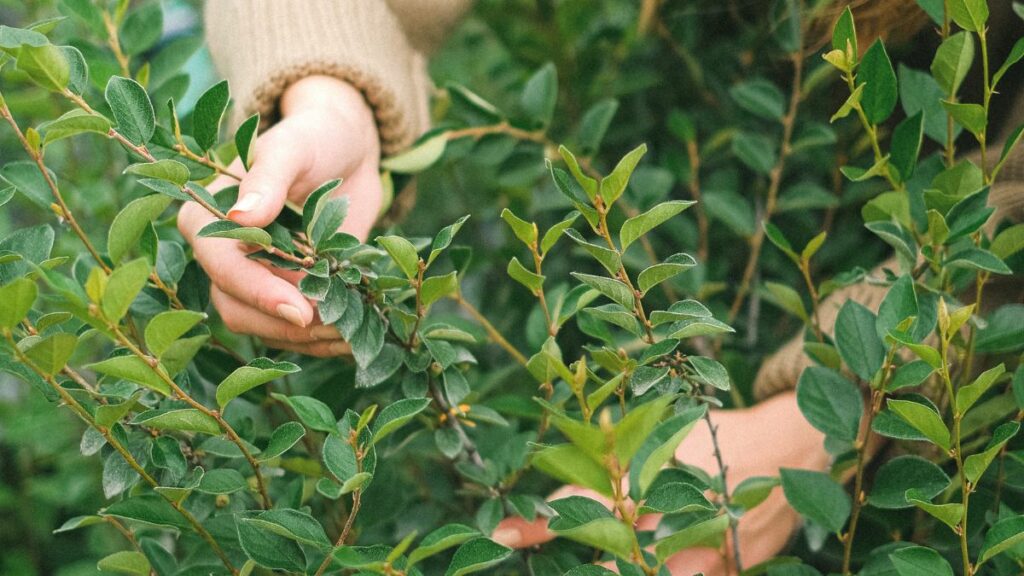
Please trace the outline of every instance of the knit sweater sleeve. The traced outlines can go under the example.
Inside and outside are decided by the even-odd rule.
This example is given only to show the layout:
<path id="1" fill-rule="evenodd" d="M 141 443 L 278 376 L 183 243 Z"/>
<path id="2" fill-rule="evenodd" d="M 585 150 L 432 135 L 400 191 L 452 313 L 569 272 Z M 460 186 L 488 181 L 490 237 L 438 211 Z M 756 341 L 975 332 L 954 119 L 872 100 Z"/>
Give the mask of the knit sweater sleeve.
<path id="1" fill-rule="evenodd" d="M 391 153 L 407 145 L 428 127 L 427 99 L 430 85 L 425 66 L 425 55 L 440 42 L 445 30 L 457 21 L 472 0 L 313 0 L 291 1 L 269 0 L 211 0 L 205 4 L 205 24 L 207 40 L 215 65 L 230 84 L 235 104 L 232 119 L 235 123 L 258 111 L 264 120 L 271 122 L 275 119 L 279 97 L 290 84 L 310 75 L 328 75 L 344 80 L 360 90 L 374 111 L 384 153 Z"/>

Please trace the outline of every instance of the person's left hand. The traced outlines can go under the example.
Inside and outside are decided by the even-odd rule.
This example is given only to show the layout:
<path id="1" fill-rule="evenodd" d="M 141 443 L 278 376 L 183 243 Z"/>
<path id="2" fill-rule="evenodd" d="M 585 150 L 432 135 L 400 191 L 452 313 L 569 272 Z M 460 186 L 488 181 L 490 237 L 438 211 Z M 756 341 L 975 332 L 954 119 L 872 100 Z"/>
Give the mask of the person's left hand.
<path id="1" fill-rule="evenodd" d="M 824 436 L 809 425 L 798 409 L 795 392 L 786 392 L 747 409 L 714 411 L 711 415 L 712 422 L 718 427 L 718 442 L 727 470 L 727 483 L 730 491 L 746 478 L 757 476 L 777 476 L 780 468 L 827 469 L 829 457 L 823 446 Z M 780 489 L 775 489 L 763 503 L 743 515 L 738 524 L 741 559 L 745 568 L 767 560 L 783 549 L 799 522 L 799 516 L 788 505 Z M 703 573 L 709 576 L 723 576 L 736 573 L 731 560 L 727 563 L 721 550 L 705 549 L 686 550 L 670 558 L 667 565 L 673 575 Z M 504 520 L 493 534 L 495 541 L 517 548 L 533 546 L 550 540 L 556 536 L 548 531 L 546 518 L 531 523 L 517 517 Z M 716 476 L 719 471 L 709 430 L 701 421 L 677 449 L 676 458 Z M 566 486 L 556 491 L 549 499 L 553 500 L 573 495 L 585 496 L 600 501 L 610 508 L 608 499 L 592 491 L 574 486 Z M 637 529 L 654 530 L 660 520 L 658 514 L 639 518 Z M 727 553 L 731 555 L 731 535 L 727 535 Z"/>

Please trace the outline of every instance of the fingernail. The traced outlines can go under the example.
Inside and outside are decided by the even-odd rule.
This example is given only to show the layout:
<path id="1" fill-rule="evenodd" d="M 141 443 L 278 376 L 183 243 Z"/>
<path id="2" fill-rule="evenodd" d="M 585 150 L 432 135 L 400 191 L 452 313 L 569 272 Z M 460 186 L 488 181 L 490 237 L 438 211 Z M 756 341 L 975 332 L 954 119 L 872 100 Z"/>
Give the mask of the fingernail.
<path id="1" fill-rule="evenodd" d="M 508 528 L 498 528 L 493 533 L 491 539 L 500 544 L 510 547 L 516 547 L 520 541 L 520 535 L 519 530 Z"/>
<path id="2" fill-rule="evenodd" d="M 338 342 L 331 345 L 329 349 L 332 355 L 342 356 L 351 354 L 351 350 L 350 345 L 346 342 Z"/>
<path id="3" fill-rule="evenodd" d="M 328 325 L 320 325 L 311 329 L 310 333 L 313 338 L 320 339 L 336 339 L 340 337 L 340 334 L 334 326 Z"/>
<path id="4" fill-rule="evenodd" d="M 297 307 L 287 304 L 279 304 L 276 309 L 279 316 L 289 322 L 300 327 L 305 327 L 306 323 L 303 319 L 301 313 Z"/>
<path id="5" fill-rule="evenodd" d="M 248 212 L 259 206 L 262 200 L 262 194 L 253 192 L 250 192 L 237 201 L 235 205 L 228 211 L 232 213 L 241 212 Z"/>

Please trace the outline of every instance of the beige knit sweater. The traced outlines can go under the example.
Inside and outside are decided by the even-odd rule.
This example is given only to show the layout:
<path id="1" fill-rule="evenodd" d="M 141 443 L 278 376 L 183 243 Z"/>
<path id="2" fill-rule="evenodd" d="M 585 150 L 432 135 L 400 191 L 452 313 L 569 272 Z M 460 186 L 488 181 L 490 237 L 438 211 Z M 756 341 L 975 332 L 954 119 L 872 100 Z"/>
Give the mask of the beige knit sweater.
<path id="1" fill-rule="evenodd" d="M 330 75 L 346 81 L 363 92 L 375 112 L 384 154 L 392 153 L 409 144 L 428 127 L 427 97 L 430 85 L 426 70 L 426 56 L 442 42 L 445 33 L 471 4 L 472 0 L 208 0 L 205 6 L 206 36 L 216 67 L 229 81 L 235 102 L 234 121 L 257 112 L 269 123 L 274 120 L 278 100 L 287 86 L 304 77 L 312 75 Z"/>
<path id="2" fill-rule="evenodd" d="M 275 118 L 277 101 L 288 85 L 306 76 L 322 74 L 341 78 L 362 91 L 375 112 L 385 155 L 405 147 L 428 127 L 427 98 L 430 86 L 424 58 L 442 42 L 445 33 L 469 7 L 473 0 L 208 0 L 205 12 L 208 43 L 217 67 L 230 82 L 236 104 L 234 110 L 236 121 L 258 111 L 270 123 Z M 754 382 L 755 395 L 760 398 L 795 387 L 801 371 L 811 362 L 803 352 L 802 338 L 798 335 L 765 360 Z M 1024 145 L 1002 171 L 999 184 L 993 187 L 989 202 L 999 209 L 998 216 L 1024 220 Z M 831 335 L 841 303 L 853 298 L 876 311 L 885 294 L 885 287 L 862 283 L 835 292 L 821 304 L 821 327 Z M 1010 291 L 1010 298 L 1020 300 L 1019 281 Z M 872 275 L 881 277 L 881 267 L 895 268 L 893 263 L 883 263 Z M 1004 126 L 1004 134 L 1017 125 L 1016 121 Z M 1024 109 L 1024 104 L 1017 107 L 1018 117 Z"/>

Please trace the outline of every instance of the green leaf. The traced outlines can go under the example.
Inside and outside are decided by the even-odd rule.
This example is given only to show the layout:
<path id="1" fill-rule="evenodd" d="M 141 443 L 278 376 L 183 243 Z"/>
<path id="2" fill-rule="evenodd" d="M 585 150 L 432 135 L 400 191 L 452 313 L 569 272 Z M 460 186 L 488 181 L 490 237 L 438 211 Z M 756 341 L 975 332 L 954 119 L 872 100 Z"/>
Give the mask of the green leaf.
<path id="1" fill-rule="evenodd" d="M 263 512 L 252 518 L 243 518 L 241 521 L 291 540 L 323 550 L 331 549 L 332 545 L 320 523 L 309 514 L 299 510 L 280 508 Z"/>
<path id="2" fill-rule="evenodd" d="M 579 448 L 571 444 L 561 444 L 553 446 L 543 447 L 534 453 L 531 460 L 533 467 L 563 483 L 586 487 L 608 497 L 612 496 L 611 485 L 604 468 Z"/>
<path id="3" fill-rule="evenodd" d="M 124 170 L 124 174 L 133 174 L 143 177 L 166 181 L 180 187 L 185 185 L 190 179 L 190 174 L 188 168 L 180 162 L 168 159 L 164 159 L 153 162 L 132 164 Z"/>
<path id="4" fill-rule="evenodd" d="M 508 275 L 521 284 L 525 286 L 535 293 L 542 288 L 545 277 L 534 273 L 526 269 L 515 256 L 510 261 L 507 270 Z"/>
<path id="5" fill-rule="evenodd" d="M 912 507 L 914 503 L 907 501 L 906 494 L 911 489 L 917 490 L 921 499 L 928 500 L 938 495 L 949 486 L 950 480 L 943 470 L 931 462 L 917 456 L 907 455 L 894 458 L 883 464 L 876 474 L 874 482 L 867 502 L 876 507 L 884 509 L 900 509 Z"/>
<path id="6" fill-rule="evenodd" d="M 388 253 L 399 268 L 406 276 L 410 280 L 416 278 L 418 271 L 418 256 L 415 247 L 407 239 L 397 236 L 381 236 L 376 238 L 376 242 L 382 246 Z"/>
<path id="7" fill-rule="evenodd" d="M 846 117 L 859 106 L 864 92 L 865 84 L 860 84 L 854 89 L 840 107 L 830 118 L 830 123 L 834 123 L 835 121 Z"/>
<path id="8" fill-rule="evenodd" d="M 800 261 L 799 257 L 788 240 L 777 226 L 766 219 L 763 224 L 763 228 L 766 236 L 772 244 L 778 248 L 796 263 Z"/>
<path id="9" fill-rule="evenodd" d="M 264 229 L 253 227 L 244 227 L 230 220 L 216 220 L 204 226 L 197 235 L 201 237 L 224 238 L 236 240 L 265 247 L 270 247 L 273 242 L 271 235 Z"/>
<path id="10" fill-rule="evenodd" d="M 614 250 L 587 242 L 576 230 L 570 228 L 565 231 L 565 235 L 571 239 L 580 246 L 602 265 L 610 275 L 616 275 L 621 268 L 621 260 L 619 254 Z"/>
<path id="11" fill-rule="evenodd" d="M 348 203 L 347 198 L 336 198 L 332 196 L 334 192 L 342 182 L 340 179 L 334 179 L 322 184 L 307 197 L 303 206 L 302 215 L 303 227 L 308 237 L 315 247 L 319 246 L 323 241 L 331 237 L 338 229 L 346 216 Z"/>
<path id="12" fill-rule="evenodd" d="M 848 300 L 840 310 L 835 323 L 835 339 L 840 356 L 853 373 L 863 380 L 870 382 L 883 364 L 885 356 L 885 349 L 875 330 L 876 316 L 864 306 L 852 300 Z"/>
<path id="13" fill-rule="evenodd" d="M 618 101 L 613 98 L 607 98 L 596 103 L 587 109 L 580 121 L 577 136 L 577 140 L 581 153 L 589 155 L 596 154 L 613 119 L 619 107 Z"/>
<path id="14" fill-rule="evenodd" d="M 785 104 L 783 92 L 772 82 L 765 79 L 758 78 L 738 83 L 729 88 L 729 94 L 741 108 L 759 117 L 770 120 L 780 120 L 785 113 Z"/>
<path id="15" fill-rule="evenodd" d="M 305 436 L 305 429 L 300 423 L 292 421 L 283 424 L 274 430 L 268 443 L 266 448 L 259 455 L 257 460 L 263 462 L 270 460 L 282 455 Z"/>
<path id="16" fill-rule="evenodd" d="M 397 155 L 381 160 L 381 169 L 393 172 L 410 174 L 424 171 L 440 159 L 444 153 L 448 140 L 447 133 L 442 133 L 432 137 Z"/>
<path id="17" fill-rule="evenodd" d="M 931 65 L 931 73 L 947 97 L 951 97 L 956 95 L 974 60 L 974 45 L 972 35 L 964 30 L 951 36 L 942 42 L 936 53 Z"/>
<path id="18" fill-rule="evenodd" d="M 1024 249 L 1024 224 L 1016 224 L 1002 230 L 992 241 L 988 249 L 997 257 L 1004 261 Z"/>
<path id="19" fill-rule="evenodd" d="M 894 330 L 909 318 L 919 316 L 919 310 L 913 278 L 907 274 L 900 277 L 892 284 L 879 308 L 875 326 L 876 334 L 883 340 L 889 332 Z"/>
<path id="20" fill-rule="evenodd" d="M 456 551 L 446 571 L 444 576 L 462 576 L 473 573 L 483 571 L 504 561 L 512 555 L 512 550 L 487 538 L 476 538 L 461 545 Z"/>
<path id="21" fill-rule="evenodd" d="M 559 153 L 568 167 L 570 172 L 591 202 L 597 197 L 598 189 L 598 182 L 593 178 L 585 174 L 581 168 L 574 154 L 564 146 L 559 146 Z M 556 177 L 556 184 L 558 179 Z"/>
<path id="22" fill-rule="evenodd" d="M 985 132 L 988 118 L 982 105 L 970 103 L 956 103 L 944 101 L 941 103 L 945 109 L 955 121 L 977 137 Z"/>
<path id="23" fill-rule="evenodd" d="M 151 102 L 144 88 L 136 81 L 128 78 L 113 76 L 109 80 L 105 90 L 105 98 L 112 111 L 119 132 L 134 144 L 139 145 L 147 143 L 152 137 L 155 131 L 155 113 Z"/>
<path id="24" fill-rule="evenodd" d="M 528 246 L 532 246 L 537 240 L 538 232 L 535 223 L 525 221 L 519 218 L 510 209 L 506 208 L 501 211 L 500 216 L 510 227 L 519 240 Z"/>
<path id="25" fill-rule="evenodd" d="M 704 495 L 703 491 L 691 485 L 677 482 L 669 482 L 658 486 L 646 494 L 644 502 L 638 509 L 638 514 L 673 514 L 703 511 L 714 511 L 715 507 Z"/>
<path id="26" fill-rule="evenodd" d="M 362 323 L 350 339 L 353 356 L 359 368 L 366 368 L 375 360 L 381 357 L 380 353 L 384 343 L 386 327 L 378 314 L 371 309 L 364 316 Z"/>
<path id="27" fill-rule="evenodd" d="M 262 528 L 259 526 L 241 519 L 235 523 L 239 543 L 246 556 L 258 565 L 269 569 L 300 573 L 304 572 L 307 562 L 305 554 L 296 541 Z"/>
<path id="28" fill-rule="evenodd" d="M 68 360 L 74 352 L 78 342 L 78 338 L 75 334 L 59 332 L 33 341 L 23 352 L 27 356 L 34 366 L 48 376 L 52 376 L 63 370 Z"/>
<path id="29" fill-rule="evenodd" d="M 638 164 L 647 151 L 647 144 L 641 144 L 623 157 L 610 174 L 602 179 L 599 187 L 600 193 L 608 209 L 624 192 L 632 175 Z"/>
<path id="30" fill-rule="evenodd" d="M 338 424 L 331 409 L 324 403 L 308 396 L 287 396 L 276 393 L 269 395 L 273 398 L 289 405 L 306 427 L 326 433 L 338 433 Z"/>
<path id="31" fill-rule="evenodd" d="M 234 140 L 238 154 L 246 170 L 250 170 L 254 154 L 258 131 L 261 119 L 260 114 L 256 113 L 248 118 L 240 125 L 236 131 Z"/>
<path id="32" fill-rule="evenodd" d="M 786 499 L 797 512 L 817 523 L 830 532 L 839 534 L 845 524 L 851 510 L 851 501 L 845 490 L 825 473 L 807 470 L 780 468 L 781 482 Z"/>
<path id="33" fill-rule="evenodd" d="M 809 321 L 809 316 L 805 307 L 801 296 L 792 288 L 786 285 L 774 282 L 767 282 L 764 287 L 767 292 L 768 300 L 788 312 L 796 316 L 806 323 Z"/>
<path id="34" fill-rule="evenodd" d="M 904 181 L 908 180 L 913 174 L 916 166 L 924 134 L 924 113 L 919 111 L 913 115 L 908 117 L 899 123 L 894 130 L 892 138 L 890 157 L 890 165 L 900 174 L 900 178 Z"/>
<path id="35" fill-rule="evenodd" d="M 374 423 L 373 432 L 373 442 L 376 443 L 400 428 L 428 407 L 432 401 L 428 398 L 408 398 L 393 403 L 381 410 Z"/>
<path id="36" fill-rule="evenodd" d="M 953 576 L 954 573 L 949 563 L 935 550 L 920 546 L 911 546 L 901 548 L 889 554 L 889 559 L 898 576 Z"/>
<path id="37" fill-rule="evenodd" d="M 731 152 L 744 164 L 752 170 L 760 174 L 767 175 L 773 168 L 777 161 L 777 153 L 774 142 L 763 135 L 740 131 L 733 136 L 731 144 Z"/>
<path id="38" fill-rule="evenodd" d="M 167 196 L 156 194 L 139 198 L 127 204 L 115 217 L 109 227 L 107 249 L 110 258 L 115 264 L 120 262 L 133 248 L 137 247 L 143 234 L 154 220 L 162 214 L 170 204 L 172 199 Z"/>
<path id="39" fill-rule="evenodd" d="M 165 526 L 185 530 L 191 530 L 191 525 L 162 497 L 155 494 L 145 494 L 139 496 L 135 496 L 113 503 L 102 511 L 102 515 L 137 521 L 156 526 Z"/>
<path id="40" fill-rule="evenodd" d="M 831 41 L 833 49 L 846 53 L 849 44 L 851 54 L 855 60 L 859 55 L 855 22 L 849 6 L 847 6 L 840 15 L 834 27 Z"/>
<path id="41" fill-rule="evenodd" d="M 900 63 L 898 70 L 898 81 L 902 106 L 908 118 L 920 112 L 924 115 L 924 133 L 932 140 L 944 144 L 947 137 L 947 117 L 940 103 L 947 95 L 934 78 L 928 73 L 910 68 Z M 954 126 L 953 137 L 958 136 L 960 130 L 959 126 Z"/>
<path id="42" fill-rule="evenodd" d="M 690 356 L 688 360 L 695 373 L 696 379 L 699 383 L 706 384 L 724 391 L 728 391 L 731 386 L 729 375 L 725 368 L 720 363 L 713 359 L 701 356 Z"/>
<path id="43" fill-rule="evenodd" d="M 781 482 L 778 477 L 754 476 L 745 479 L 735 487 L 731 496 L 731 502 L 734 506 L 738 506 L 746 510 L 750 510 L 758 506 L 770 495 L 774 488 L 780 486 Z"/>
<path id="44" fill-rule="evenodd" d="M 124 355 L 110 358 L 97 363 L 89 364 L 86 368 L 105 375 L 130 381 L 155 391 L 165 396 L 170 396 L 172 391 L 169 385 L 155 372 L 163 368 L 153 368 L 143 360 L 133 355 Z"/>
<path id="45" fill-rule="evenodd" d="M 42 87 L 54 92 L 60 92 L 67 88 L 70 80 L 71 72 L 71 66 L 69 60 L 63 51 L 59 47 L 49 44 L 34 46 L 26 44 L 22 46 L 17 55 L 17 68 L 28 75 L 30 79 Z"/>
<path id="46" fill-rule="evenodd" d="M 672 416 L 658 425 L 643 441 L 632 460 L 630 466 L 630 477 L 631 489 L 637 499 L 644 495 L 665 464 L 671 460 L 677 448 L 704 415 L 707 406 L 700 406 Z M 609 486 L 606 479 L 604 485 Z"/>
<path id="47" fill-rule="evenodd" d="M 859 388 L 835 371 L 820 366 L 810 366 L 803 370 L 797 385 L 797 403 L 803 415 L 813 427 L 832 438 L 851 443 L 856 440 L 863 411 L 863 400 Z"/>
<path id="48" fill-rule="evenodd" d="M 441 229 L 434 238 L 432 244 L 430 253 L 426 263 L 428 268 L 440 254 L 450 246 L 452 241 L 465 222 L 469 219 L 470 215 L 465 215 L 453 223 Z"/>
<path id="49" fill-rule="evenodd" d="M 194 110 L 192 114 L 193 136 L 200 149 L 204 152 L 216 144 L 219 134 L 221 121 L 226 110 L 229 98 L 229 90 L 227 81 L 221 81 L 204 92 L 196 102 Z"/>
<path id="50" fill-rule="evenodd" d="M 913 401 L 890 399 L 888 401 L 888 408 L 935 444 L 947 451 L 950 449 L 950 433 L 939 414 L 931 407 Z"/>
<path id="51" fill-rule="evenodd" d="M 140 258 L 124 264 L 115 269 L 111 274 L 106 284 L 101 303 L 102 311 L 107 320 L 113 323 L 118 323 L 128 311 L 133 301 L 146 284 L 151 271 L 151 266 L 146 258 Z"/>
<path id="52" fill-rule="evenodd" d="M 693 318 L 680 321 L 677 325 L 673 327 L 674 331 L 670 334 L 669 338 L 678 339 L 693 338 L 691 337 L 736 332 L 733 328 L 720 321 L 713 318 L 708 317 L 706 318 Z"/>
<path id="53" fill-rule="evenodd" d="M 958 413 L 962 415 L 966 413 L 977 401 L 983 395 L 990 389 L 1005 372 L 1005 367 L 1002 363 L 979 375 L 970 385 L 962 386 L 957 390 L 955 406 Z"/>
<path id="54" fill-rule="evenodd" d="M 246 366 L 239 367 L 218 384 L 216 391 L 216 397 L 218 405 L 222 410 L 233 399 L 247 391 L 286 375 L 299 372 L 301 368 L 290 362 L 276 362 L 267 358 L 255 358 Z"/>
<path id="55" fill-rule="evenodd" d="M 90 113 L 80 109 L 76 109 L 66 113 L 55 120 L 40 125 L 39 129 L 43 134 L 43 147 L 57 141 L 83 133 L 94 133 L 106 135 L 111 127 L 109 120 L 98 114 Z"/>
<path id="56" fill-rule="evenodd" d="M 248 484 L 245 478 L 236 470 L 229 468 L 223 468 L 219 469 L 213 469 L 205 473 L 195 490 L 199 492 L 209 494 L 231 494 L 248 488 Z"/>
<path id="57" fill-rule="evenodd" d="M 983 452 L 971 455 L 964 462 L 964 475 L 971 484 L 976 486 L 992 462 L 999 454 L 1007 442 L 1017 434 L 1020 428 L 1020 422 L 1012 421 L 1001 424 L 993 433 L 992 437 Z"/>
<path id="58" fill-rule="evenodd" d="M 589 286 L 629 310 L 632 310 L 634 306 L 634 295 L 627 285 L 620 281 L 614 279 L 575 272 L 570 274 L 578 280 Z"/>
<path id="59" fill-rule="evenodd" d="M 553 247 L 565 232 L 566 230 L 570 228 L 579 216 L 579 212 L 573 211 L 567 218 L 549 228 L 542 238 L 540 245 L 541 253 L 546 254 Z"/>
<path id="60" fill-rule="evenodd" d="M 142 425 L 159 430 L 163 430 L 202 433 L 216 436 L 221 434 L 220 426 L 214 418 L 194 408 L 181 408 L 183 409 L 159 410 L 151 410 L 140 414 L 133 420 L 133 424 Z"/>
<path id="61" fill-rule="evenodd" d="M 18 326 L 22 320 L 26 317 L 37 297 L 37 288 L 34 282 L 26 278 L 22 277 L 15 279 L 7 284 L 0 287 L 0 302 L 5 303 L 0 308 L 0 328 L 7 329 L 12 329 Z"/>
<path id="62" fill-rule="evenodd" d="M 207 317 L 204 313 L 187 310 L 172 310 L 158 314 L 147 324 L 145 332 L 145 341 L 148 349 L 159 358 L 169 349 L 174 342 L 183 336 L 199 323 Z"/>
<path id="63" fill-rule="evenodd" d="M 957 25 L 966 30 L 977 32 L 983 30 L 989 15 L 989 10 L 987 4 L 987 0 L 949 0 L 948 4 L 948 8 L 950 15 Z"/>
<path id="64" fill-rule="evenodd" d="M 651 288 L 697 265 L 696 259 L 689 255 L 684 253 L 680 253 L 669 257 L 662 263 L 653 265 L 640 272 L 637 278 L 637 286 L 641 293 L 645 295 Z"/>
<path id="65" fill-rule="evenodd" d="M 1024 58 L 1024 38 L 1020 38 L 1015 43 L 1005 61 L 996 72 L 992 75 L 992 85 L 993 89 L 1012 66 Z"/>
<path id="66" fill-rule="evenodd" d="M 620 240 L 621 248 L 624 252 L 632 243 L 651 230 L 687 209 L 696 202 L 690 201 L 677 200 L 660 203 L 646 212 L 630 218 L 625 222 L 620 230 Z"/>
<path id="67" fill-rule="evenodd" d="M 132 551 L 121 551 L 109 555 L 103 558 L 97 563 L 97 567 L 100 571 L 141 576 L 148 576 L 152 569 L 148 560 L 142 552 Z"/>
<path id="68" fill-rule="evenodd" d="M 49 44 L 48 38 L 43 34 L 33 30 L 10 27 L 5 25 L 0 25 L 0 49 L 16 50 L 25 45 L 39 47 Z"/>
<path id="69" fill-rule="evenodd" d="M 119 33 L 120 42 L 126 55 L 136 55 L 142 53 L 156 44 L 161 38 L 163 31 L 163 15 L 160 3 L 148 3 L 130 11 L 127 16 L 121 24 Z"/>
<path id="70" fill-rule="evenodd" d="M 553 63 L 548 62 L 534 73 L 525 84 L 520 100 L 520 107 L 536 128 L 545 128 L 550 124 L 555 110 L 558 94 L 558 84 L 557 71 Z"/>
<path id="71" fill-rule="evenodd" d="M 1013 272 L 1003 261 L 990 252 L 981 248 L 969 247 L 954 254 L 950 259 L 946 261 L 946 266 L 972 269 L 985 271 L 1003 275 L 1008 275 Z"/>
<path id="72" fill-rule="evenodd" d="M 946 524 L 951 530 L 956 531 L 963 517 L 964 509 L 963 504 L 959 503 L 935 504 L 931 503 L 929 498 L 925 498 L 923 494 L 915 488 L 907 490 L 905 494 L 906 500 Z"/>
<path id="73" fill-rule="evenodd" d="M 631 529 L 619 521 L 599 502 L 580 496 L 572 496 L 549 502 L 549 506 L 557 513 L 557 517 L 550 521 L 549 529 L 558 535 L 611 553 L 623 559 L 629 559 L 632 551 L 633 534 Z"/>
<path id="74" fill-rule="evenodd" d="M 983 544 L 978 556 L 977 569 L 995 556 L 1015 547 L 1024 541 L 1024 516 L 1014 516 L 997 521 L 985 534 Z"/>
<path id="75" fill-rule="evenodd" d="M 468 526 L 460 524 L 448 524 L 433 531 L 423 538 L 418 547 L 409 554 L 407 566 L 411 566 L 429 557 L 480 536 L 477 530 Z"/>
<path id="76" fill-rule="evenodd" d="M 717 548 L 726 531 L 729 527 L 730 521 L 728 515 L 722 515 L 706 520 L 700 521 L 655 542 L 655 555 L 659 562 L 663 562 L 678 552 L 689 548 L 700 547 Z"/>

